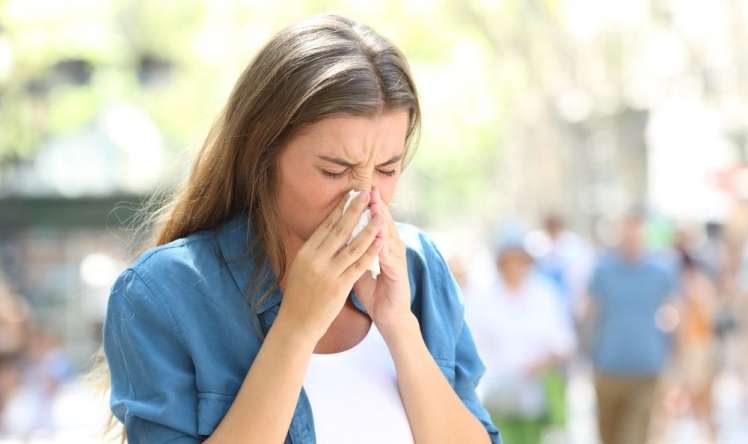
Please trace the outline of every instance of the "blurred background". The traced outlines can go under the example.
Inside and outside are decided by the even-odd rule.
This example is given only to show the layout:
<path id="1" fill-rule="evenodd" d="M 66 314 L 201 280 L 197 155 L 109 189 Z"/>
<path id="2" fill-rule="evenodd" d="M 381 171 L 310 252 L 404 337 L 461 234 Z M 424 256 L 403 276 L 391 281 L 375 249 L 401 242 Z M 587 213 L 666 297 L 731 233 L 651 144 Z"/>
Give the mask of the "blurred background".
<path id="1" fill-rule="evenodd" d="M 108 414 L 107 398 L 82 379 L 98 348 L 109 289 L 118 273 L 129 263 L 144 234 L 134 231 L 136 210 L 155 192 L 169 192 L 184 175 L 238 75 L 261 45 L 283 26 L 313 13 L 335 11 L 367 24 L 399 45 L 410 61 L 423 106 L 424 122 L 418 151 L 402 179 L 393 210 L 398 219 L 422 227 L 436 239 L 462 287 L 468 314 L 503 307 L 523 319 L 514 329 L 495 328 L 501 318 L 468 318 L 488 369 L 482 392 L 497 422 L 521 434 L 507 443 L 598 443 L 611 381 L 601 379 L 600 369 L 615 367 L 616 340 L 632 326 L 604 314 L 631 281 L 649 285 L 645 272 L 626 275 L 611 257 L 653 268 L 670 286 L 656 290 L 660 303 L 643 307 L 638 319 L 654 330 L 631 341 L 663 341 L 658 367 L 647 374 L 658 383 L 644 410 L 652 412 L 649 424 L 635 421 L 653 443 L 748 443 L 748 339 L 746 327 L 748 277 L 748 0 L 537 0 L 280 1 L 0 0 L 0 443 L 105 442 L 99 433 Z M 515 349 L 512 371 L 494 372 L 495 340 Z M 518 400 L 515 406 L 492 402 L 497 392 Z M 523 296 L 554 303 L 515 306 Z M 599 358 L 611 346 L 613 358 Z"/>

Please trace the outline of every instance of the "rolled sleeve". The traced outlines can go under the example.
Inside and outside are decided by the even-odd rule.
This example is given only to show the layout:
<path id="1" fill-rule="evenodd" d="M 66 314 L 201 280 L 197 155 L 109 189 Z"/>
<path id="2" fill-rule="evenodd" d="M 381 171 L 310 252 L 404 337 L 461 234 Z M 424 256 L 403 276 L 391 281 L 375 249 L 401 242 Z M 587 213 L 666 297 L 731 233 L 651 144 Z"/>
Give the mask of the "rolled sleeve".
<path id="1" fill-rule="evenodd" d="M 112 288 L 108 303 L 103 335 L 104 351 L 108 362 L 111 379 L 110 407 L 113 413 L 125 426 L 129 443 L 197 443 L 206 438 L 198 435 L 196 407 L 197 402 L 194 366 L 169 308 L 157 293 L 152 292 L 140 274 L 133 269 L 128 269 L 119 276 Z"/>
<path id="2" fill-rule="evenodd" d="M 476 387 L 485 371 L 485 367 L 479 356 L 471 333 L 467 324 L 464 321 L 456 344 L 455 367 L 455 380 L 454 389 L 467 408 L 478 418 L 487 431 L 493 444 L 500 444 L 501 440 L 499 432 L 493 423 L 487 411 L 483 406 L 476 393 Z"/>
<path id="3" fill-rule="evenodd" d="M 453 388 L 464 404 L 482 424 L 488 433 L 493 444 L 501 444 L 502 440 L 498 431 L 476 393 L 476 389 L 481 378 L 485 372 L 485 366 L 480 357 L 470 329 L 465 319 L 465 307 L 461 288 L 449 269 L 447 262 L 432 240 L 430 244 L 437 261 L 438 273 L 440 280 L 438 287 L 444 294 L 447 302 L 445 306 L 450 307 L 452 323 L 455 327 L 455 375 Z"/>

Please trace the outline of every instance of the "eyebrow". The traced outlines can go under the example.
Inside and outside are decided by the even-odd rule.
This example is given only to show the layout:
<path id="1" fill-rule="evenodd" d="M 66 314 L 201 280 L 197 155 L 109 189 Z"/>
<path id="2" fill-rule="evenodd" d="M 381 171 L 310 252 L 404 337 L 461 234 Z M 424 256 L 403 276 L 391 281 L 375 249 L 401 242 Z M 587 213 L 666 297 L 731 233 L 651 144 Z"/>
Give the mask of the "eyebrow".
<path id="1" fill-rule="evenodd" d="M 331 162 L 342 166 L 349 167 L 353 167 L 359 165 L 359 164 L 349 162 L 344 159 L 322 155 L 317 156 L 323 160 Z M 383 163 L 377 165 L 377 167 L 386 166 L 394 163 L 398 161 L 402 158 L 402 153 L 394 156 L 388 160 Z"/>

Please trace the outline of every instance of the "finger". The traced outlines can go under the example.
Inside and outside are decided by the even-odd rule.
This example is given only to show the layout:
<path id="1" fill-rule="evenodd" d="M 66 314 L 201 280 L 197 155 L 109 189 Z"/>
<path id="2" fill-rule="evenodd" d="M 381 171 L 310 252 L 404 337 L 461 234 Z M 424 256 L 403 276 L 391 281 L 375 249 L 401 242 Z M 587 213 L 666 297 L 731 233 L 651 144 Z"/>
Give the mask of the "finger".
<path id="1" fill-rule="evenodd" d="M 380 209 L 381 205 L 381 197 L 377 201 L 378 197 L 376 187 L 373 186 L 371 192 L 370 203 L 369 207 L 371 212 L 372 219 L 382 212 Z M 383 238 L 383 227 L 381 227 L 377 233 L 377 238 Z"/>
<path id="2" fill-rule="evenodd" d="M 369 193 L 362 192 L 355 198 L 340 219 L 332 226 L 324 240 L 320 243 L 319 250 L 320 254 L 326 255 L 331 258 L 348 240 L 354 227 L 369 204 Z"/>
<path id="3" fill-rule="evenodd" d="M 355 236 L 351 243 L 341 248 L 334 257 L 333 262 L 336 270 L 345 270 L 365 253 L 368 248 L 376 238 L 382 226 L 383 220 L 381 215 L 375 215 L 363 230 Z"/>
<path id="4" fill-rule="evenodd" d="M 319 248 L 323 241 L 343 214 L 343 210 L 348 196 L 343 196 L 339 201 L 335 207 L 318 226 L 306 242 L 310 245 L 313 246 L 315 250 Z"/>
<path id="5" fill-rule="evenodd" d="M 375 188 L 373 197 L 372 198 L 372 205 L 377 213 L 381 213 L 384 218 L 384 223 L 382 229 L 382 237 L 386 240 L 393 238 L 399 238 L 398 231 L 388 207 L 382 199 L 378 188 Z"/>
<path id="6" fill-rule="evenodd" d="M 406 256 L 406 246 L 399 238 L 395 238 L 390 240 L 384 252 L 387 257 L 387 260 L 396 261 L 403 260 Z"/>
<path id="7" fill-rule="evenodd" d="M 349 282 L 354 282 L 360 277 L 379 254 L 384 243 L 383 239 L 375 238 L 374 240 L 366 251 L 360 258 L 356 260 L 342 273 L 342 277 Z"/>
<path id="8" fill-rule="evenodd" d="M 380 258 L 383 264 L 395 260 L 405 257 L 405 244 L 400 237 L 398 229 L 393 217 L 392 217 L 388 207 L 381 198 L 381 194 L 378 188 L 372 189 L 372 199 L 371 208 L 373 208 L 372 213 L 381 214 L 384 218 L 381 237 L 385 240 L 385 244 L 380 255 Z"/>

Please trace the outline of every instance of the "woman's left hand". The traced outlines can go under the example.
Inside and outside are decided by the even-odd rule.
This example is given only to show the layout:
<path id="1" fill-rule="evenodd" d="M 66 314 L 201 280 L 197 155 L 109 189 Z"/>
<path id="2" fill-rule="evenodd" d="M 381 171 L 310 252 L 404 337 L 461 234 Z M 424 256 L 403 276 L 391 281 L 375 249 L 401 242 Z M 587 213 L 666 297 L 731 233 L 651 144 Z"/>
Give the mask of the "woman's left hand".
<path id="1" fill-rule="evenodd" d="M 384 220 L 383 226 L 378 236 L 383 238 L 384 244 L 379 254 L 380 268 L 380 273 L 375 280 L 368 269 L 354 285 L 355 292 L 379 330 L 385 336 L 391 332 L 397 330 L 412 314 L 410 309 L 411 297 L 405 243 L 401 240 L 393 219 L 377 188 L 373 187 L 370 202 L 371 218 L 380 213 Z"/>

